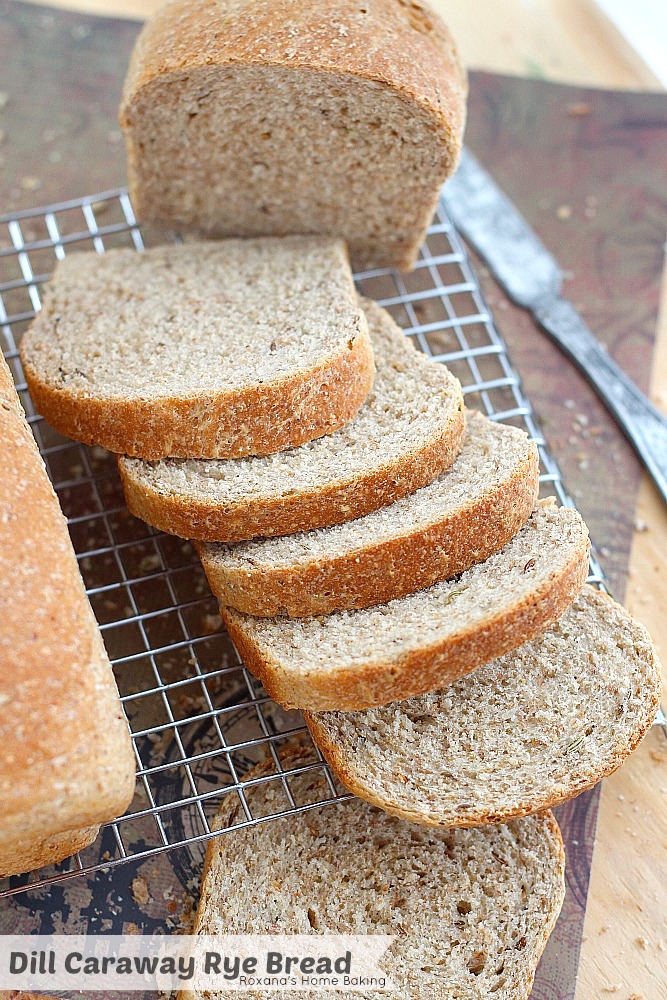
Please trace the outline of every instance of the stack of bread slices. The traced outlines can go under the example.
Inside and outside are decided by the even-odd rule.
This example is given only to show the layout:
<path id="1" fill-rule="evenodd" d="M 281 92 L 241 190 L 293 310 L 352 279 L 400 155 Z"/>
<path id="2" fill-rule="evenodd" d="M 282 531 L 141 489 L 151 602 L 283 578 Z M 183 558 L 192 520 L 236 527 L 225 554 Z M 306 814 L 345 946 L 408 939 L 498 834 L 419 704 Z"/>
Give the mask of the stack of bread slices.
<path id="1" fill-rule="evenodd" d="M 567 800 L 617 767 L 648 730 L 658 705 L 658 682 L 654 651 L 644 630 L 607 597 L 586 586 L 589 550 L 587 529 L 577 512 L 539 498 L 538 450 L 523 432 L 464 409 L 461 385 L 444 366 L 429 361 L 377 303 L 357 297 L 344 243 L 325 237 L 268 237 L 76 256 L 60 263 L 43 310 L 22 342 L 22 360 L 36 405 L 60 432 L 116 451 L 129 509 L 156 527 L 195 541 L 226 625 L 247 667 L 282 706 L 304 710 L 314 740 L 342 782 L 360 796 L 412 821 L 448 827 L 508 820 Z"/>

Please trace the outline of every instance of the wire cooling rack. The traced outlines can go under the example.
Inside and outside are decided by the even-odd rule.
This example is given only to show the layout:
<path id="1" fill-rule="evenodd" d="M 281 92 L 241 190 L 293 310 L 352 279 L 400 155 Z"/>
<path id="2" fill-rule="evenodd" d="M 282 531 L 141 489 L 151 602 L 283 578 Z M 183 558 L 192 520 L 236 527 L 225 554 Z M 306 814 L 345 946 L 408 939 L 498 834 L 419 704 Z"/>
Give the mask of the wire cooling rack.
<path id="1" fill-rule="evenodd" d="M 311 742 L 299 713 L 281 711 L 245 669 L 223 627 L 201 566 L 190 543 L 156 532 L 126 511 L 114 459 L 102 449 L 85 447 L 60 436 L 36 414 L 26 388 L 17 348 L 23 333 L 42 303 L 40 289 L 57 261 L 70 252 L 124 246 L 145 247 L 126 190 L 119 190 L 0 218 L 0 339 L 32 428 L 65 514 L 86 586 L 112 663 L 132 733 L 137 765 L 137 791 L 128 813 L 103 829 L 95 844 L 72 859 L 28 876 L 0 881 L 0 896 L 103 869 L 212 837 L 212 820 L 225 796 L 235 796 L 241 808 L 239 827 L 272 819 L 252 814 L 240 779 L 254 764 L 270 755 L 276 773 L 261 780 L 281 783 L 284 814 L 311 808 L 325 801 L 350 797 L 334 779 Z M 356 275 L 360 291 L 386 307 L 419 347 L 436 362 L 446 363 L 461 381 L 468 406 L 525 429 L 540 446 L 542 495 L 556 494 L 561 503 L 572 506 L 502 340 L 495 327 L 463 247 L 441 203 L 414 272 L 403 275 L 379 269 Z M 281 745 L 296 739 L 312 749 L 312 760 L 295 771 L 283 771 L 278 752 Z M 306 770 L 319 770 L 321 794 L 307 802 L 297 800 L 289 776 Z M 592 560 L 590 581 L 603 586 L 599 566 Z"/>

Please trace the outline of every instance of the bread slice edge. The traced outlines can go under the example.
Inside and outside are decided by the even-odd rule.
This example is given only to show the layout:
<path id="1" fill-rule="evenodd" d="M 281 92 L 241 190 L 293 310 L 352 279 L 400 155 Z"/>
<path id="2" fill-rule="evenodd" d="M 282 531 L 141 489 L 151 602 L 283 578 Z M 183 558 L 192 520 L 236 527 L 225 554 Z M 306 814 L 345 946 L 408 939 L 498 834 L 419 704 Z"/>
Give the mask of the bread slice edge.
<path id="1" fill-rule="evenodd" d="M 374 377 L 374 358 L 365 319 L 360 312 L 363 325 L 351 341 L 341 345 L 308 372 L 300 372 L 241 390 L 177 397 L 122 399 L 99 395 L 84 396 L 55 386 L 35 368 L 25 348 L 22 352 L 22 362 L 35 408 L 58 433 L 86 444 L 103 447 L 113 453 L 154 461 L 167 457 L 201 459 L 231 459 L 252 455 L 267 455 L 298 446 L 342 428 L 356 416 L 372 388 Z"/>
<path id="2" fill-rule="evenodd" d="M 380 706 L 444 687 L 480 666 L 509 652 L 545 631 L 575 600 L 584 585 L 588 573 L 589 543 L 582 535 L 581 543 L 558 574 L 545 580 L 531 594 L 529 598 L 502 610 L 480 625 L 462 629 L 457 635 L 408 652 L 398 662 L 372 661 L 350 670 L 342 667 L 326 672 L 295 675 L 247 634 L 231 609 L 220 607 L 223 621 L 245 665 L 262 683 L 268 694 L 286 709 L 300 709 L 313 712 L 330 710 L 351 711 Z"/>
<path id="3" fill-rule="evenodd" d="M 403 534 L 380 543 L 354 548 L 330 560 L 312 559 L 307 565 L 296 567 L 265 567 L 251 574 L 240 570 L 218 568 L 215 558 L 208 557 L 206 545 L 197 544 L 197 550 L 213 592 L 220 604 L 254 616 L 271 617 L 282 614 L 297 617 L 328 614 L 339 609 L 360 609 L 387 602 L 427 588 L 433 584 L 461 573 L 475 563 L 482 562 L 507 544 L 528 520 L 535 506 L 539 490 L 539 456 L 535 446 L 510 478 L 479 496 L 466 508 L 460 508 L 427 525 L 409 529 Z M 490 522 L 494 523 L 494 532 L 487 531 Z"/>
<path id="4" fill-rule="evenodd" d="M 222 504 L 185 495 L 165 494 L 138 481 L 132 475 L 132 459 L 119 458 L 118 465 L 127 505 L 131 513 L 157 528 L 185 539 L 224 542 L 238 542 L 261 536 L 281 535 L 341 523 L 364 515 L 413 492 L 432 481 L 453 462 L 460 450 L 465 432 L 465 419 L 462 403 L 449 424 L 437 434 L 394 461 L 361 477 L 335 482 L 323 489 L 291 496 L 246 498 L 234 504 Z"/>
<path id="5" fill-rule="evenodd" d="M 505 823 L 524 816 L 553 809 L 592 788 L 605 778 L 615 772 L 639 746 L 648 733 L 655 719 L 660 703 L 660 675 L 657 654 L 646 630 L 637 623 L 648 639 L 653 652 L 651 665 L 655 672 L 655 683 L 643 717 L 639 720 L 631 738 L 622 751 L 618 751 L 610 761 L 587 780 L 581 780 L 559 795 L 543 794 L 534 798 L 524 808 L 481 812 L 474 816 L 467 815 L 445 823 L 432 814 L 428 814 L 421 810 L 403 808 L 387 796 L 381 794 L 381 787 L 375 792 L 361 782 L 350 767 L 346 757 L 319 718 L 318 713 L 304 712 L 304 717 L 314 743 L 336 776 L 348 791 L 387 812 L 413 823 L 443 828 L 465 828 L 483 825 Z M 600 597 L 611 604 L 615 603 L 609 595 L 596 591 Z M 584 591 L 595 589 L 586 584 Z"/>

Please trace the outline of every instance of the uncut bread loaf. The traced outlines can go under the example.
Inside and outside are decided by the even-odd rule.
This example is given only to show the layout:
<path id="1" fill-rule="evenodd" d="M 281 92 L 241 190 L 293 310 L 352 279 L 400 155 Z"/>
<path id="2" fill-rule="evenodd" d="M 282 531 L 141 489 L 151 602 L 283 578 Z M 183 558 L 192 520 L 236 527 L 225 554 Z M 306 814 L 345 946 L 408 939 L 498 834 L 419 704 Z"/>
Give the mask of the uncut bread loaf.
<path id="1" fill-rule="evenodd" d="M 223 458 L 272 453 L 301 444 L 344 426 L 356 414 L 372 387 L 374 367 L 366 320 L 357 300 L 345 247 L 341 240 L 293 237 L 159 247 L 140 254 L 130 249 L 72 255 L 57 264 L 44 306 L 21 342 L 21 357 L 36 409 L 62 434 L 115 452 L 150 459 L 172 456 Z"/>
<path id="2" fill-rule="evenodd" d="M 259 678 L 272 698 L 284 707 L 321 711 L 329 709 L 347 711 L 381 705 L 441 688 L 539 634 L 561 615 L 579 594 L 587 575 L 589 546 L 587 529 L 576 511 L 541 502 L 527 523 L 503 549 L 451 580 L 439 582 L 430 588 L 376 607 L 309 618 L 257 618 L 221 606 L 222 618 L 247 668 Z"/>
<path id="3" fill-rule="evenodd" d="M 63 859 L 94 842 L 100 824 L 122 813 L 133 796 L 135 769 L 132 745 L 110 665 L 84 589 L 66 525 L 4 360 L 0 358 L 0 797 L 0 876 L 16 875 Z"/>
<path id="4" fill-rule="evenodd" d="M 660 676 L 656 654 L 648 632 L 607 596 L 587 586 L 573 606 L 542 635 L 440 691 L 362 712 L 307 714 L 307 722 L 317 745 L 347 788 L 373 804 L 413 822 L 449 827 L 494 823 L 552 807 L 583 792 L 616 769 L 635 750 L 653 722 L 659 704 Z"/>
<path id="5" fill-rule="evenodd" d="M 329 613 L 339 609 L 362 608 L 391 601 L 459 573 L 503 547 L 527 521 L 536 503 L 539 487 L 539 458 L 536 445 L 520 429 L 491 422 L 479 412 L 466 412 L 467 429 L 462 450 L 451 467 L 429 485 L 385 508 L 344 524 L 297 534 L 231 545 L 203 543 L 197 547 L 212 590 L 221 604 L 261 617 L 285 614 L 295 617 Z"/>
<path id="6" fill-rule="evenodd" d="M 519 1000 L 528 999 L 537 964 L 558 915 L 564 896 L 564 852 L 559 829 L 551 813 L 469 831 L 443 831 L 414 826 L 357 801 L 318 806 L 298 815 L 285 816 L 213 839 L 208 846 L 195 932 L 200 935 L 241 934 L 383 934 L 396 938 L 379 964 L 394 982 L 397 995 L 408 1000 L 484 1000 L 490 996 Z M 279 779 L 245 787 L 253 817 L 279 814 L 291 807 Z M 320 802 L 330 795 L 320 768 L 288 778 L 298 805 Z M 228 795 L 216 822 L 219 829 L 232 825 L 243 816 L 237 796 Z M 287 750 L 281 756 L 284 771 L 312 764 L 312 750 Z M 179 1000 L 226 1000 L 234 994 L 222 991 L 204 993 L 185 990 Z M 247 782 L 265 778 L 275 770 L 271 761 L 257 766 L 246 777 Z M 371 987 L 354 994 L 362 1000 L 380 1000 L 389 994 Z M 269 993 L 278 1000 L 289 1000 L 289 990 Z M 314 999 L 323 994 L 306 989 L 297 995 Z M 248 995 L 262 998 L 270 994 L 258 990 Z M 334 990 L 332 997 L 348 995 Z"/>
<path id="7" fill-rule="evenodd" d="M 166 460 L 151 463 L 124 457 L 118 463 L 129 510 L 157 528 L 185 538 L 226 542 L 246 540 L 258 536 L 280 535 L 343 522 L 385 506 L 429 483 L 453 462 L 461 448 L 465 431 L 463 398 L 459 382 L 443 365 L 435 364 L 416 349 L 388 313 L 369 300 L 361 300 L 369 325 L 377 368 L 373 389 L 355 419 L 341 430 L 281 454 L 224 461 Z"/>
<path id="8" fill-rule="evenodd" d="M 141 220 L 210 237 L 296 233 L 337 235 L 348 241 L 355 270 L 386 266 L 410 269 L 434 211 L 440 188 L 458 164 L 465 118 L 466 79 L 449 32 L 427 4 L 412 0 L 308 0 L 172 0 L 143 28 L 133 54 L 120 107 L 120 121 L 127 144 L 132 202 Z"/>

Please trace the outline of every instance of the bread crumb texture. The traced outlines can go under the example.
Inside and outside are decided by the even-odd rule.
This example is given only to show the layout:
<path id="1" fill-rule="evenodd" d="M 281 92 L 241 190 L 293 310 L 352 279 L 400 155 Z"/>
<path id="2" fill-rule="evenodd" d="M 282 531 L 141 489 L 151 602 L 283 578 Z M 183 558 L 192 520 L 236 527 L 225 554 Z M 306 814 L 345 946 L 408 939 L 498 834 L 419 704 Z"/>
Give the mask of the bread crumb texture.
<path id="1" fill-rule="evenodd" d="M 369 512 L 416 490 L 451 465 L 462 446 L 465 429 L 463 398 L 459 381 L 443 366 L 432 362 L 413 345 L 384 309 L 367 299 L 361 301 L 369 325 L 377 370 L 373 389 L 355 419 L 340 430 L 280 454 L 224 461 L 165 460 L 149 462 L 124 457 L 118 461 L 129 509 L 157 527 L 183 537 L 222 541 L 238 541 L 261 535 L 285 534 L 305 528 L 342 522 Z"/>
<path id="2" fill-rule="evenodd" d="M 536 445 L 520 429 L 492 422 L 480 413 L 467 411 L 465 444 L 453 465 L 430 484 L 391 505 L 341 525 L 232 545 L 200 544 L 199 553 L 213 591 L 222 604 L 261 617 L 283 614 L 298 617 L 383 603 L 421 589 L 481 562 L 508 542 L 532 514 L 539 488 L 539 458 Z"/>
<path id="3" fill-rule="evenodd" d="M 588 532 L 578 512 L 542 502 L 522 529 L 503 549 L 458 576 L 394 601 L 366 609 L 300 619 L 251 617 L 223 606 L 222 617 L 248 668 L 259 675 L 271 695 L 283 705 L 316 711 L 328 708 L 347 710 L 382 704 L 439 688 L 539 634 L 572 604 L 585 581 L 588 565 Z"/>
<path id="4" fill-rule="evenodd" d="M 458 997 L 474 1000 L 495 996 L 527 1000 L 537 962 L 557 917 L 564 894 L 564 859 L 561 837 L 550 813 L 499 826 L 467 831 L 440 831 L 408 824 L 357 801 L 319 807 L 295 816 L 283 817 L 216 839 L 209 847 L 196 928 L 197 934 L 252 933 L 372 933 L 396 936 L 383 964 L 404 998 L 435 1000 Z M 247 788 L 246 794 L 253 816 L 279 813 L 289 805 L 279 780 Z M 320 769 L 288 779 L 297 803 L 318 802 L 328 794 Z M 283 767 L 287 770 L 312 762 L 312 750 L 283 751 Z M 218 821 L 224 827 L 240 819 L 240 805 L 226 805 Z M 247 776 L 253 778 L 272 773 L 273 764 L 262 764 Z M 374 991 L 358 993 L 359 997 L 377 1000 L 386 994 Z M 289 993 L 277 992 L 275 996 L 287 1000 Z M 300 995 L 316 998 L 315 991 Z"/>
<path id="5" fill-rule="evenodd" d="M 346 786 L 369 801 L 415 822 L 451 826 L 496 822 L 553 806 L 578 794 L 620 766 L 650 728 L 657 709 L 660 688 L 658 659 L 647 631 L 605 595 L 587 586 L 572 607 L 542 635 L 442 690 L 365 712 L 310 714 L 307 718 L 313 737 Z"/>

